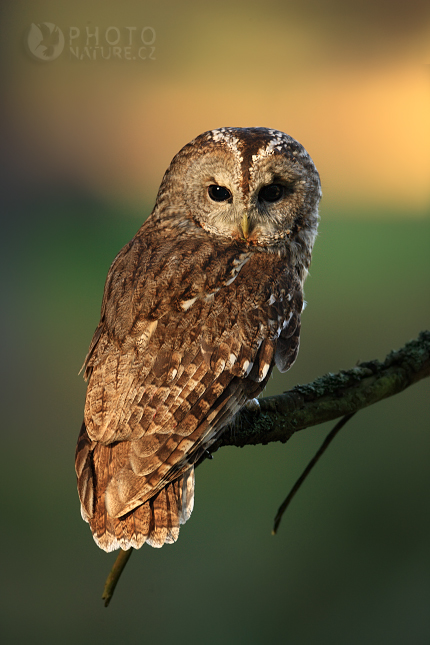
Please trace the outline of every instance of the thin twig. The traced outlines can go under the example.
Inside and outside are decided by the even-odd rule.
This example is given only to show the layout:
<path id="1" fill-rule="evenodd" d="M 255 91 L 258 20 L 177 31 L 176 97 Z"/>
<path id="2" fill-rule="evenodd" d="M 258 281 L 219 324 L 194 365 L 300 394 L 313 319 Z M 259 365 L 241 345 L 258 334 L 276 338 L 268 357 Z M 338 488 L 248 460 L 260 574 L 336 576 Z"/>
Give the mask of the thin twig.
<path id="1" fill-rule="evenodd" d="M 114 591 L 122 572 L 126 565 L 134 549 L 132 548 L 125 551 L 121 549 L 110 572 L 106 580 L 102 597 L 104 601 L 104 606 L 107 607 L 111 601 Z"/>
<path id="2" fill-rule="evenodd" d="M 274 535 L 276 534 L 283 515 L 295 495 L 304 481 L 337 434 L 344 425 L 354 416 L 355 412 L 343 417 L 334 427 L 330 432 L 317 452 L 311 460 L 301 475 L 297 480 L 286 498 L 279 508 L 275 518 L 272 533 Z"/>

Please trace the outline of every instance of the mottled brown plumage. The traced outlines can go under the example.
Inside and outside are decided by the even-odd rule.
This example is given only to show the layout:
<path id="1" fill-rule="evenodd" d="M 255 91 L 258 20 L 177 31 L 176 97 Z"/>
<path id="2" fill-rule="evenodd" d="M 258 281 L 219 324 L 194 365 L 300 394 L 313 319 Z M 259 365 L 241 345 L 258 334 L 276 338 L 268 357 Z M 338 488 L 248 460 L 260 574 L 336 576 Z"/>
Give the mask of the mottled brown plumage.
<path id="1" fill-rule="evenodd" d="M 298 352 L 304 281 L 310 261 L 317 225 L 320 188 L 318 173 L 304 148 L 288 135 L 263 128 L 224 128 L 202 134 L 176 154 L 164 177 L 153 213 L 114 260 L 106 281 L 101 316 L 85 362 L 85 376 L 89 379 L 84 418 L 76 453 L 76 470 L 83 518 L 89 522 L 96 542 L 104 550 L 139 548 L 145 541 L 156 547 L 176 541 L 180 527 L 191 515 L 194 497 L 194 464 L 248 400 L 257 396 L 265 386 L 275 363 L 282 372 L 290 368 Z"/>

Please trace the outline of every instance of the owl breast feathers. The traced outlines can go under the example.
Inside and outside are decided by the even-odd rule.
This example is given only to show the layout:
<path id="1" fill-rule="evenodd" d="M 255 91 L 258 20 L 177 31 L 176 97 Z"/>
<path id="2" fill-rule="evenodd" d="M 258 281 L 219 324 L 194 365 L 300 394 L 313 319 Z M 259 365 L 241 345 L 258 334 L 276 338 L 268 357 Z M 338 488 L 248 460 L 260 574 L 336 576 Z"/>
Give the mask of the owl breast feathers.
<path id="1" fill-rule="evenodd" d="M 174 158 L 164 176 L 152 214 L 115 259 L 107 276 L 100 320 L 85 360 L 85 375 L 89 382 L 83 423 L 76 451 L 76 470 L 83 518 L 89 523 L 96 543 L 104 550 L 139 548 L 146 542 L 155 547 L 178 540 L 179 527 L 189 519 L 194 503 L 194 465 L 246 402 L 263 391 L 275 363 L 281 372 L 288 370 L 297 356 L 304 285 L 318 224 L 318 205 L 321 195 L 319 177 L 311 158 L 298 142 L 280 131 L 262 128 L 223 128 L 202 134 L 184 147 Z"/>

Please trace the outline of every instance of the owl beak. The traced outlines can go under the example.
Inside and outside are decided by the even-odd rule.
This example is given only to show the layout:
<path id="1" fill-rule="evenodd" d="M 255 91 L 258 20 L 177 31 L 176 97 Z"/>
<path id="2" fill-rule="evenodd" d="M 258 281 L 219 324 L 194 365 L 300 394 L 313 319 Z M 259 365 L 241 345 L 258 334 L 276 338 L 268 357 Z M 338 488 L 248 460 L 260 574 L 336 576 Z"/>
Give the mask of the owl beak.
<path id="1" fill-rule="evenodd" d="M 244 213 L 241 220 L 241 226 L 244 238 L 247 239 L 249 235 L 249 222 L 248 215 L 245 211 Z"/>

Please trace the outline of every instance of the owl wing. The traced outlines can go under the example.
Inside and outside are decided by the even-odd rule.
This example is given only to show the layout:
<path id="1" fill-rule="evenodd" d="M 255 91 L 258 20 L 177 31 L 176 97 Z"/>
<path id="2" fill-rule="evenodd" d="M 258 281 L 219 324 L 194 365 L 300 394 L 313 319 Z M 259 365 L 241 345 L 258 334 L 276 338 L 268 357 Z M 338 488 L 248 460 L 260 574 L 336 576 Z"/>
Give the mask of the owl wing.
<path id="1" fill-rule="evenodd" d="M 104 496 L 108 516 L 119 518 L 153 497 L 168 484 L 183 476 L 247 400 L 259 394 L 269 377 L 279 337 L 286 343 L 282 352 L 283 362 L 288 354 L 286 328 L 290 332 L 301 308 L 299 288 L 296 297 L 288 299 L 282 293 L 291 293 L 291 275 L 285 282 L 283 290 L 279 263 L 265 254 L 253 254 L 238 261 L 237 248 L 231 251 L 202 248 L 200 243 L 198 262 L 195 255 L 178 251 L 177 262 L 160 263 L 154 255 L 154 245 L 142 246 L 136 251 L 130 244 L 116 260 L 108 276 L 102 310 L 102 321 L 96 331 L 87 359 L 86 370 L 90 378 L 85 411 L 85 426 L 77 453 L 78 484 L 84 515 L 91 519 L 95 511 L 95 497 Z M 267 286 L 267 278 L 272 270 L 275 296 Z M 291 356 L 296 351 L 292 342 Z M 138 267 L 147 267 L 140 274 Z"/>

